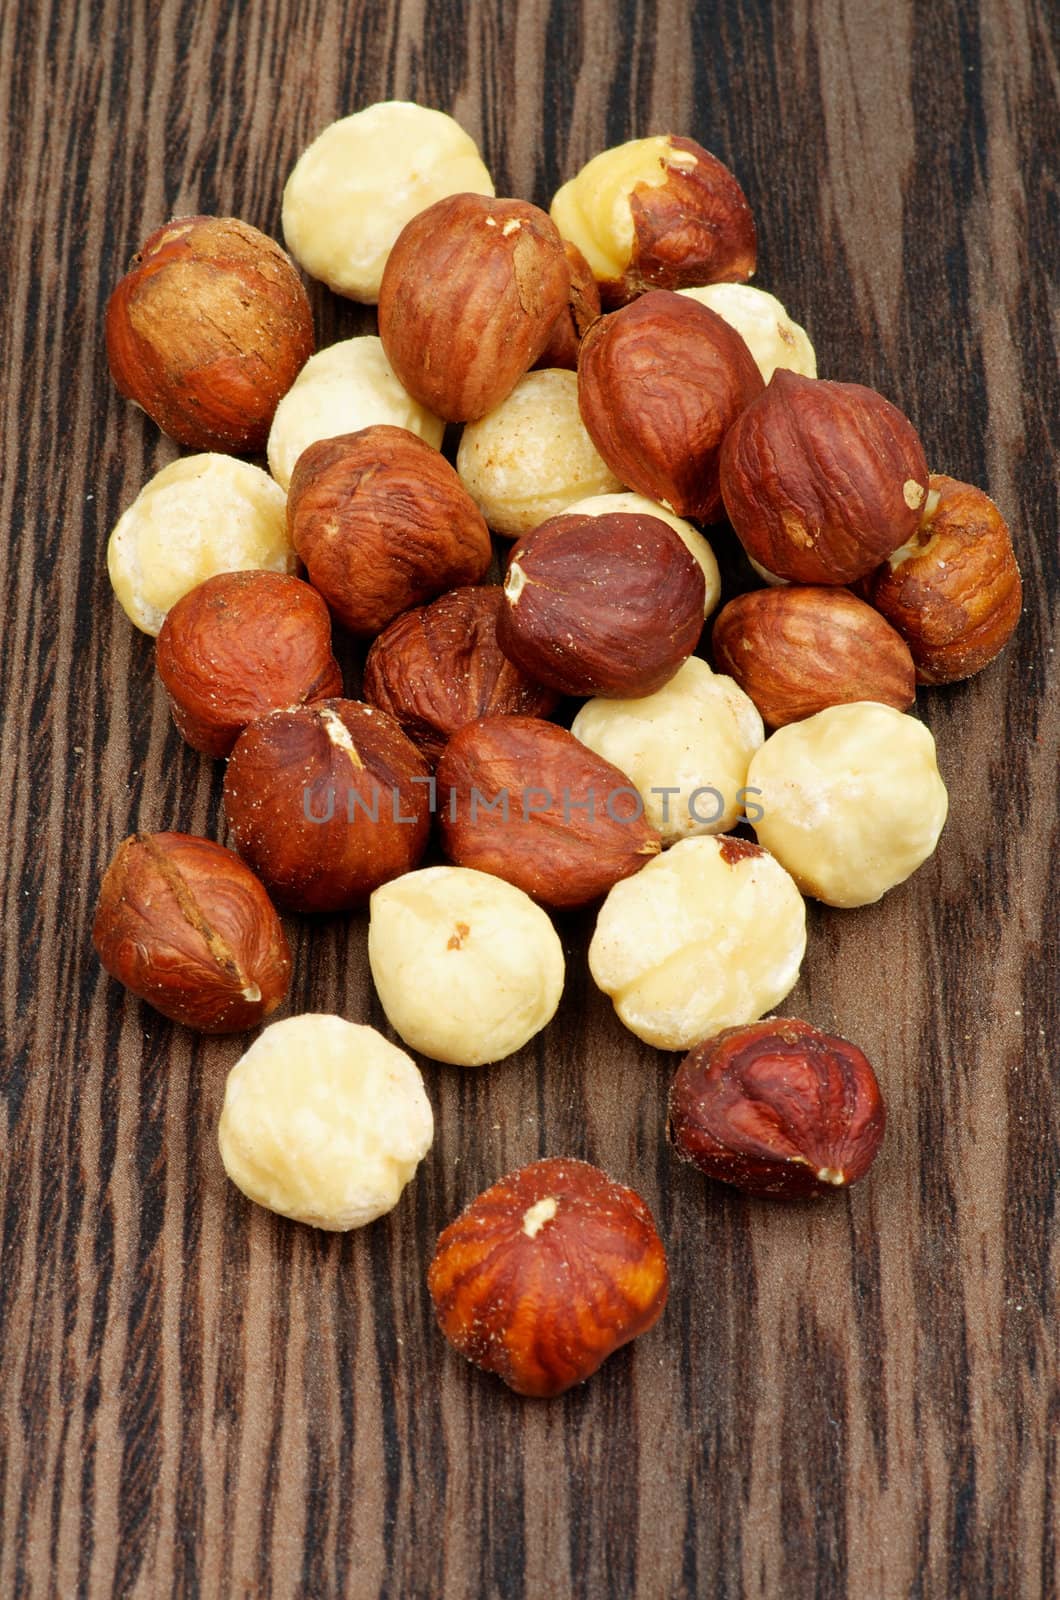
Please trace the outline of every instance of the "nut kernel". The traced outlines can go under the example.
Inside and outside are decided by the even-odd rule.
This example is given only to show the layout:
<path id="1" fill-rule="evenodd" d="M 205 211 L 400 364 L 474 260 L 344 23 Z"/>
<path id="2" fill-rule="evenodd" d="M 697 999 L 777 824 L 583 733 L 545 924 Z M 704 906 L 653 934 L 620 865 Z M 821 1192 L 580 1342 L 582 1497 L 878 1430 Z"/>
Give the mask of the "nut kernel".
<path id="1" fill-rule="evenodd" d="M 733 327 L 746 342 L 766 385 L 777 368 L 786 368 L 811 379 L 817 376 L 816 356 L 806 331 L 789 316 L 784 306 L 776 297 L 764 290 L 745 283 L 718 283 L 681 289 L 681 293 L 714 311 Z"/>
<path id="2" fill-rule="evenodd" d="M 680 537 L 703 571 L 705 587 L 704 615 L 709 616 L 717 606 L 721 592 L 721 580 L 717 561 L 708 540 L 692 523 L 678 516 L 667 507 L 642 495 L 629 491 L 594 495 L 571 504 L 565 509 L 568 515 L 599 516 L 623 512 L 631 514 L 652 516 L 667 523 Z"/>

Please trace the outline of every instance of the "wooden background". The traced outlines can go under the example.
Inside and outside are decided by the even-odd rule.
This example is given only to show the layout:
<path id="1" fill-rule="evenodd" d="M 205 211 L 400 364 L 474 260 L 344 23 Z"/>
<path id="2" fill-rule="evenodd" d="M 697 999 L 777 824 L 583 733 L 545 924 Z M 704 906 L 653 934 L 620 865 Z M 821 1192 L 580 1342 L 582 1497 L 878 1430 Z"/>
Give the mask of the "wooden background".
<path id="1" fill-rule="evenodd" d="M 1059 1592 L 1057 1355 L 1058 745 L 1056 422 L 1057 12 L 1048 0 L 801 0 L 692 6 L 672 0 L 398 0 L 331 7 L 320 0 L 7 0 L 0 10 L 3 109 L 2 406 L 3 1115 L 0 1124 L 0 1594 L 6 1596 L 613 1597 L 1055 1597 Z M 636 133 L 688 131 L 735 167 L 760 223 L 759 275 L 812 331 L 822 374 L 874 383 L 917 420 L 934 467 L 984 485 L 1011 520 L 1026 581 L 1026 611 L 1015 646 L 977 681 L 920 697 L 952 792 L 952 815 L 936 859 L 877 908 L 813 912 L 804 981 L 784 1008 L 854 1037 L 876 1063 L 892 1114 L 882 1158 L 860 1189 L 819 1206 L 752 1203 L 674 1166 L 661 1137 L 673 1063 L 624 1034 L 584 971 L 587 918 L 564 923 L 570 985 L 556 1024 L 515 1060 L 477 1074 L 427 1065 L 437 1144 L 395 1214 L 359 1235 L 326 1237 L 254 1209 L 224 1180 L 214 1136 L 224 1079 L 243 1042 L 196 1040 L 125 997 L 94 961 L 88 937 L 99 874 L 133 826 L 221 833 L 220 772 L 177 740 L 153 675 L 151 647 L 112 602 L 103 551 L 116 515 L 176 449 L 110 387 L 100 338 L 103 301 L 146 232 L 179 211 L 231 211 L 278 235 L 282 182 L 303 145 L 334 116 L 391 95 L 448 108 L 480 139 L 500 190 L 541 201 L 592 152 Z M 648 1198 L 669 1248 L 675 1290 L 663 1323 L 580 1391 L 554 1403 L 522 1402 L 451 1354 L 432 1325 L 423 1272 L 439 1227 L 499 1173 L 548 1152 L 594 1159 Z M 381 1023 L 366 972 L 363 918 L 292 925 L 298 963 L 291 1004 Z M 363 313 L 316 292 L 321 343 L 366 327 Z"/>

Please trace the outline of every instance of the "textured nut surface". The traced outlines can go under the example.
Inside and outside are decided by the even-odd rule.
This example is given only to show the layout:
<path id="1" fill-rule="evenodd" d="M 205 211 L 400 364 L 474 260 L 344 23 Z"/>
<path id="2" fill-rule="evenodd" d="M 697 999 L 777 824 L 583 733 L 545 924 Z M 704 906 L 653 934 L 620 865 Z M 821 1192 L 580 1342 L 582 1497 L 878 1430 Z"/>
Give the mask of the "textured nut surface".
<path id="1" fill-rule="evenodd" d="M 210 840 L 177 833 L 137 834 L 123 840 L 103 878 L 93 928 L 93 942 L 104 968 L 135 995 L 172 1020 L 208 1033 L 238 1032 L 257 1025 L 281 1004 L 290 979 L 290 954 L 280 921 L 261 883 L 233 853 Z"/>
<path id="2" fill-rule="evenodd" d="M 805 905 L 791 876 L 765 851 L 741 839 L 698 836 L 678 843 L 633 878 L 612 888 L 599 914 L 588 956 L 594 982 L 612 999 L 621 1022 L 645 1042 L 666 1050 L 684 1050 L 721 1029 L 755 1020 L 778 1004 L 796 983 L 806 943 Z"/>
<path id="3" fill-rule="evenodd" d="M 666 507 L 630 490 L 614 493 L 590 496 L 575 502 L 566 508 L 566 514 L 596 516 L 618 513 L 652 516 L 667 523 L 680 537 L 703 571 L 705 588 L 704 615 L 709 616 L 717 606 L 721 592 L 721 580 L 718 564 L 708 540 L 693 524 L 678 516 Z"/>
<path id="4" fill-rule="evenodd" d="M 343 341 L 319 351 L 305 366 L 277 409 L 268 440 L 268 464 L 275 481 L 286 490 L 299 457 L 312 443 L 379 424 L 405 429 L 439 449 L 444 435 L 444 422 L 411 397 L 394 374 L 378 336 L 364 335 Z"/>
<path id="5" fill-rule="evenodd" d="M 545 349 L 534 364 L 541 368 L 557 368 L 576 369 L 578 352 L 581 340 L 587 330 L 601 313 L 601 302 L 599 288 L 589 266 L 581 252 L 569 241 L 564 241 L 564 250 L 570 274 L 570 283 L 568 305 L 558 318 Z"/>
<path id="6" fill-rule="evenodd" d="M 746 283 L 717 283 L 683 289 L 679 291 L 714 311 L 741 335 L 755 360 L 763 379 L 767 385 L 777 367 L 788 369 L 810 378 L 817 377 L 816 355 L 806 331 L 790 317 L 782 303 L 769 292 Z"/>
<path id="7" fill-rule="evenodd" d="M 715 621 L 712 644 L 717 668 L 731 675 L 753 701 L 766 722 L 776 728 L 812 715 L 831 705 L 872 699 L 906 711 L 915 698 L 915 673 L 912 656 L 899 634 L 872 608 L 843 588 L 787 586 L 753 591 L 730 600 Z"/>
<path id="8" fill-rule="evenodd" d="M 452 587 L 476 582 L 485 575 L 493 555 L 487 526 L 453 468 L 438 451 L 405 429 L 378 426 L 312 444 L 301 456 L 291 479 L 287 509 L 290 537 L 313 582 L 344 626 L 360 636 L 376 636 L 396 615 Z"/>
<path id="9" fill-rule="evenodd" d="M 826 1034 L 807 1022 L 783 1017 L 728 1030 L 696 1046 L 681 1064 L 670 1091 L 669 1134 L 676 1152 L 711 1177 L 756 1195 L 781 1198 L 828 1194 L 861 1178 L 874 1160 L 885 1130 L 885 1108 L 873 1069 L 861 1050 L 843 1038 Z"/>
<path id="10" fill-rule="evenodd" d="M 326 605 L 316 590 L 291 575 L 262 571 L 219 573 L 181 598 L 166 615 L 156 645 L 156 668 L 168 695 L 175 724 L 184 739 L 199 751 L 217 758 L 229 754 L 240 732 L 248 723 L 266 712 L 318 699 L 342 696 L 342 676 L 331 649 L 331 624 Z"/>
<path id="11" fill-rule="evenodd" d="M 713 673 L 705 662 L 692 656 L 663 688 L 648 696 L 629 700 L 591 699 L 578 712 L 570 730 L 582 743 L 626 774 L 640 792 L 648 821 L 660 832 L 664 845 L 700 833 L 721 833 L 733 828 L 745 812 L 744 791 L 751 756 L 764 740 L 763 721 L 751 701 L 730 678 Z"/>
<path id="12" fill-rule="evenodd" d="M 634 140 L 602 152 L 587 163 L 554 197 L 551 213 L 561 234 L 579 247 L 599 281 L 605 306 L 620 305 L 647 289 L 746 279 L 755 271 L 756 233 L 749 205 L 737 180 L 725 165 L 689 137 L 666 135 Z"/>
<path id="13" fill-rule="evenodd" d="M 312 315 L 305 289 L 291 261 L 274 241 L 239 219 L 196 216 L 173 219 L 149 237 L 109 299 L 104 325 L 110 370 L 120 392 L 140 405 L 162 430 L 183 445 L 199 450 L 250 452 L 263 449 L 277 404 L 314 350 Z"/>
<path id="14" fill-rule="evenodd" d="M 254 569 L 291 572 L 296 556 L 287 536 L 285 494 L 262 469 L 224 454 L 208 453 L 181 458 L 161 470 L 147 483 L 111 531 L 107 555 L 110 580 L 120 604 L 132 622 L 145 633 L 156 636 L 168 611 L 183 595 L 219 572 Z"/>
<path id="15" fill-rule="evenodd" d="M 838 907 L 853 907 L 871 903 L 912 874 L 934 851 L 947 815 L 947 791 L 938 771 L 933 736 L 923 724 L 885 704 L 861 702 L 836 706 L 774 732 L 751 761 L 747 784 L 757 790 L 762 816 L 754 825 L 758 838 L 788 870 L 805 893 Z"/>
<path id="16" fill-rule="evenodd" d="M 720 517 L 719 456 L 723 440 L 745 407 L 762 391 L 762 378 L 745 342 L 720 316 L 687 297 L 666 291 L 653 291 L 593 325 L 581 343 L 578 368 L 579 400 L 583 421 L 600 454 L 622 483 L 652 499 L 665 502 L 678 515 L 710 523 Z"/>
<path id="17" fill-rule="evenodd" d="M 282 221 L 285 241 L 305 270 L 337 292 L 368 303 L 377 301 L 385 262 L 400 231 L 411 218 L 441 198 L 466 191 L 492 195 L 494 186 L 473 139 L 446 113 L 408 102 L 390 101 L 373 104 L 326 127 L 300 156 L 284 188 Z"/>
<path id="18" fill-rule="evenodd" d="M 409 1047 L 437 1060 L 463 1066 L 476 1066 L 503 1059 L 522 1048 L 554 1015 L 563 990 L 565 965 L 560 941 L 547 915 L 523 891 L 493 875 L 461 867 L 437 866 L 408 873 L 376 890 L 371 899 L 368 952 L 373 979 L 388 1021 Z"/>
<path id="19" fill-rule="evenodd" d="M 433 1140 L 433 1117 L 420 1072 L 409 1057 L 375 1030 L 331 1015 L 310 1013 L 287 1018 L 266 1028 L 228 1074 L 218 1134 L 221 1157 L 228 1176 L 249 1199 L 285 1217 L 330 1231 L 343 1231 L 366 1225 L 393 1209 Z"/>
<path id="20" fill-rule="evenodd" d="M 527 373 L 498 407 L 463 430 L 456 461 L 458 474 L 492 530 L 507 537 L 520 537 L 582 497 L 613 492 L 622 486 L 600 457 L 585 428 L 579 412 L 577 376 L 569 370 L 550 369 Z"/>
<path id="21" fill-rule="evenodd" d="M 475 1364 L 500 1377 L 519 1394 L 540 1397 L 554 1396 L 589 1378 L 611 1353 L 655 1325 L 665 1306 L 669 1285 L 665 1252 L 648 1209 L 638 1195 L 585 1162 L 551 1158 L 505 1176 L 483 1193 L 440 1235 L 427 1279 L 440 1329 L 457 1350 Z"/>

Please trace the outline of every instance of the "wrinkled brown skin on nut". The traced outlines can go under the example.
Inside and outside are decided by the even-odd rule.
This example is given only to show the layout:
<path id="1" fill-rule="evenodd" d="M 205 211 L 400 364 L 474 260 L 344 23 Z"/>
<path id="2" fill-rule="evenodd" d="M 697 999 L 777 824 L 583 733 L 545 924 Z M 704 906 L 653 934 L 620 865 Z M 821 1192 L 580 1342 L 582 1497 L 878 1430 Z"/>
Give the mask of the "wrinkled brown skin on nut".
<path id="1" fill-rule="evenodd" d="M 171 1020 L 209 1034 L 235 1033 L 254 1027 L 275 1011 L 286 995 L 291 967 L 289 948 L 278 917 L 261 883 L 234 853 L 209 840 L 183 833 L 135 834 L 122 842 L 103 878 L 93 929 L 93 942 L 105 970 L 138 997 Z"/>
<path id="2" fill-rule="evenodd" d="M 575 1160 L 551 1157 L 505 1176 L 480 1195 L 441 1233 L 426 1277 L 439 1327 L 456 1350 L 479 1367 L 496 1375 L 521 1396 L 553 1397 L 588 1379 L 613 1352 L 654 1326 L 665 1306 L 670 1286 L 665 1251 L 647 1206 L 635 1192 L 613 1181 L 597 1167 Z"/>
<path id="3" fill-rule="evenodd" d="M 247 726 L 233 750 L 224 781 L 224 807 L 237 849 L 264 881 L 278 905 L 293 911 L 330 912 L 361 906 L 379 885 L 415 868 L 425 850 L 430 827 L 428 765 L 392 720 L 378 709 L 342 698 L 271 714 Z"/>
<path id="4" fill-rule="evenodd" d="M 841 587 L 793 587 L 757 590 L 736 597 L 725 606 L 714 623 L 712 643 L 716 669 L 732 677 L 754 703 L 766 723 L 775 729 L 834 705 L 871 700 L 905 711 L 915 699 L 915 671 L 910 650 L 901 637 L 874 609 Z"/>
<path id="5" fill-rule="evenodd" d="M 601 313 L 600 290 L 589 266 L 580 250 L 571 241 L 563 241 L 570 274 L 570 287 L 568 304 L 557 320 L 546 348 L 533 364 L 538 369 L 559 368 L 576 371 L 581 339 Z"/>
<path id="6" fill-rule="evenodd" d="M 868 1171 L 884 1135 L 885 1108 L 873 1070 L 862 1052 L 847 1040 L 826 1034 L 804 1021 L 776 1018 L 727 1030 L 695 1047 L 682 1061 L 670 1091 L 669 1136 L 678 1154 L 714 1179 L 766 1198 L 795 1198 L 825 1195 L 856 1181 Z"/>
<path id="7" fill-rule="evenodd" d="M 499 586 L 457 589 L 433 602 L 397 618 L 373 644 L 366 659 L 363 681 L 363 698 L 391 715 L 432 764 L 437 761 L 450 738 L 464 725 L 486 715 L 520 715 L 545 718 L 558 706 L 558 694 L 528 678 L 502 654 L 496 640 L 496 621 L 504 599 Z"/>
<path id="8" fill-rule="evenodd" d="M 156 641 L 156 663 L 179 733 L 194 748 L 212 757 L 228 756 L 245 725 L 270 711 L 342 695 L 342 675 L 331 649 L 331 621 L 324 599 L 309 585 L 287 574 L 254 570 L 217 574 L 183 596 L 168 612 Z"/>
<path id="9" fill-rule="evenodd" d="M 181 444 L 197 450 L 248 453 L 264 450 L 275 409 L 314 349 L 312 316 L 307 294 L 293 262 L 274 241 L 239 219 L 199 216 L 174 219 L 150 236 L 109 298 L 105 319 L 106 347 L 112 376 L 121 393 L 141 406 L 164 432 Z"/>
<path id="10" fill-rule="evenodd" d="M 493 556 L 487 525 L 454 469 L 438 451 L 403 428 L 378 425 L 314 443 L 300 455 L 289 485 L 287 516 L 289 536 L 312 581 L 339 620 L 352 632 L 365 638 L 379 634 L 395 616 L 453 587 L 476 583 L 485 575 Z"/>
<path id="11" fill-rule="evenodd" d="M 379 331 L 388 360 L 406 390 L 437 415 L 453 422 L 477 420 L 501 403 L 543 352 L 570 297 L 570 274 L 560 235 L 547 214 L 523 201 L 460 194 L 436 202 L 405 225 L 389 256 L 383 273 L 378 306 Z"/>
<path id="12" fill-rule="evenodd" d="M 437 767 L 438 804 L 443 850 L 454 863 L 502 877 L 548 907 L 563 909 L 585 906 L 602 897 L 615 883 L 638 872 L 661 848 L 660 834 L 643 818 L 643 806 L 625 774 L 583 746 L 568 730 L 535 718 L 486 717 L 461 729 L 449 743 Z"/>
<path id="13" fill-rule="evenodd" d="M 763 390 L 762 376 L 743 338 L 718 315 L 693 299 L 668 291 L 652 291 L 594 324 L 582 341 L 577 368 L 580 416 L 602 458 L 624 485 L 658 502 L 665 501 L 680 516 L 711 523 L 720 517 L 719 455 L 724 438 L 742 412 Z"/>
<path id="14" fill-rule="evenodd" d="M 960 681 L 978 672 L 999 655 L 1018 624 L 1022 603 L 1022 581 L 1007 526 L 994 502 L 979 489 L 944 475 L 931 475 L 930 490 L 939 494 L 938 506 L 923 520 L 908 549 L 903 548 L 864 581 L 863 593 L 909 643 L 919 682 L 930 685 Z"/>
<path id="15" fill-rule="evenodd" d="M 497 622 L 497 640 L 504 654 L 527 675 L 563 694 L 612 697 L 643 696 L 663 687 L 694 650 L 702 630 L 705 589 L 703 571 L 675 531 L 656 517 L 628 513 L 560 515 L 545 522 L 514 549 L 508 565 L 504 604 Z"/>
<path id="16" fill-rule="evenodd" d="M 765 391 L 747 407 L 726 436 L 721 453 L 721 485 L 725 509 L 748 554 L 771 573 L 796 583 L 845 585 L 865 575 L 915 533 L 927 493 L 928 469 L 921 442 L 910 422 L 886 399 L 868 387 L 804 377 L 778 368 Z"/>

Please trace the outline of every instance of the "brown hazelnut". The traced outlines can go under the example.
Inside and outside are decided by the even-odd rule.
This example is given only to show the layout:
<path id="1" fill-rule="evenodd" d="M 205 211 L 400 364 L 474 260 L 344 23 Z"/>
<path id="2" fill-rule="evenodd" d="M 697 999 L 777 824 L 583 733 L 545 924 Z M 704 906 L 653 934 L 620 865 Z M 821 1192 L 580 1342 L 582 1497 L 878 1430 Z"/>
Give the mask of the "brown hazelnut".
<path id="1" fill-rule="evenodd" d="M 350 700 L 335 699 L 266 715 L 243 730 L 229 760 L 224 783 L 224 807 L 237 849 L 264 881 L 278 904 L 292 911 L 325 912 L 363 905 L 377 886 L 417 866 L 426 846 L 430 825 L 430 768 L 385 712 Z"/>
<path id="2" fill-rule="evenodd" d="M 403 428 L 379 425 L 314 443 L 300 455 L 289 488 L 287 511 L 289 535 L 314 584 L 343 625 L 360 636 L 376 636 L 396 615 L 454 586 L 478 582 L 486 573 L 493 555 L 487 525 L 454 469 L 437 450 Z"/>
<path id="3" fill-rule="evenodd" d="M 765 391 L 747 407 L 726 436 L 721 454 L 721 486 L 725 509 L 749 556 L 777 577 L 804 584 L 846 584 L 866 574 L 914 534 L 927 493 L 928 473 L 922 445 L 912 425 L 892 403 L 863 385 L 812 379 L 778 368 Z"/>
<path id="4" fill-rule="evenodd" d="M 569 241 L 564 241 L 564 248 L 570 273 L 570 286 L 568 304 L 557 320 L 545 349 L 534 364 L 538 369 L 559 368 L 576 371 L 581 339 L 601 313 L 601 300 L 598 286 L 589 266 L 579 249 Z"/>
<path id="5" fill-rule="evenodd" d="M 234 853 L 207 839 L 177 833 L 137 833 L 122 842 L 103 878 L 93 929 L 93 943 L 106 971 L 167 1018 L 207 1033 L 230 1033 L 252 1028 L 274 1012 L 287 994 L 291 966 L 289 949 L 278 917 L 261 883 Z"/>
<path id="6" fill-rule="evenodd" d="M 107 352 L 112 376 L 121 393 L 141 406 L 164 432 L 181 444 L 202 451 L 256 452 L 265 448 L 273 413 L 314 348 L 312 316 L 305 289 L 291 260 L 273 240 L 239 219 L 195 216 L 172 219 L 148 238 L 108 301 L 105 325 Z"/>
<path id="7" fill-rule="evenodd" d="M 595 322 L 582 341 L 578 363 L 579 403 L 584 424 L 604 461 L 624 484 L 656 501 L 664 501 L 677 515 L 703 522 L 717 521 L 720 515 L 719 454 L 723 439 L 745 407 L 763 391 L 762 376 L 744 340 L 722 317 L 692 299 L 669 291 L 652 291 L 618 311 Z"/>
<path id="8" fill-rule="evenodd" d="M 669 1135 L 677 1153 L 711 1177 L 758 1196 L 777 1198 L 823 1195 L 861 1179 L 871 1165 L 885 1132 L 885 1109 L 875 1075 L 863 1053 L 850 1042 L 795 1019 L 775 1018 L 729 1029 L 696 1046 L 680 1065 L 669 1096 Z"/>
<path id="9" fill-rule="evenodd" d="M 517 1394 L 551 1398 L 588 1379 L 614 1351 L 654 1326 L 666 1305 L 669 1283 L 665 1251 L 644 1200 L 594 1166 L 578 1160 L 549 1158 L 505 1176 L 476 1198 L 440 1235 L 428 1273 L 428 1285 L 439 1325 L 453 1347 L 476 1365 L 501 1377 Z"/>

